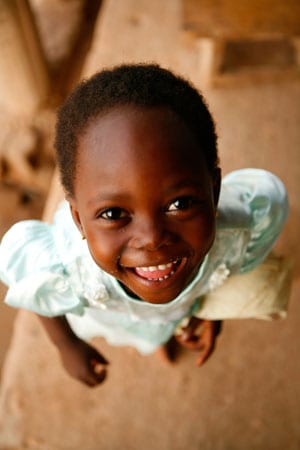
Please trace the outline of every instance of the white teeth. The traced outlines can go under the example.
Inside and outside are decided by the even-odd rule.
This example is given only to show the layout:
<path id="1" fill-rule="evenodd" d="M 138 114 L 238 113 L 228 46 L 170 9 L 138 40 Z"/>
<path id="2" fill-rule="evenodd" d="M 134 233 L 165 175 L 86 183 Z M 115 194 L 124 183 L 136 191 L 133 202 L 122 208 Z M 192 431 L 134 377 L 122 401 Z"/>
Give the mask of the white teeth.
<path id="1" fill-rule="evenodd" d="M 175 263 L 172 262 L 171 263 L 158 265 L 158 269 L 160 270 L 164 270 L 168 268 L 173 267 L 171 266 Z"/>
<path id="2" fill-rule="evenodd" d="M 152 272 L 160 270 L 164 270 L 168 268 L 173 267 L 171 266 L 177 262 L 178 261 L 174 261 L 166 264 L 161 264 L 157 266 L 141 267 L 137 267 L 138 270 L 146 271 L 147 272 Z"/>
<path id="3" fill-rule="evenodd" d="M 155 281 L 157 282 L 159 281 L 163 281 L 171 277 L 175 272 L 173 271 L 168 275 L 163 276 L 165 277 L 154 278 L 156 279 L 150 278 L 148 278 L 148 281 L 153 281 L 151 282 Z"/>
<path id="4" fill-rule="evenodd" d="M 178 259 L 166 264 L 161 264 L 157 266 L 141 267 L 136 267 L 136 270 L 138 270 L 146 272 L 152 272 L 161 270 L 162 271 L 166 269 L 171 267 L 179 262 L 179 259 Z M 165 280 L 169 278 L 175 274 L 176 270 L 172 270 L 171 272 L 167 274 L 157 278 L 147 278 L 149 281 L 154 282 L 160 282 Z"/>

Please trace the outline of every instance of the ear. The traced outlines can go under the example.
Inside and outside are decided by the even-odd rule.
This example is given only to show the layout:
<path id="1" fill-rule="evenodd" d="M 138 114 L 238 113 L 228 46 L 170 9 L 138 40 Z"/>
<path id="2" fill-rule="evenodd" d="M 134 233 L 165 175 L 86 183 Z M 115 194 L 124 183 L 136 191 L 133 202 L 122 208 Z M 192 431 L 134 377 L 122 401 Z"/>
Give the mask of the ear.
<path id="1" fill-rule="evenodd" d="M 214 171 L 213 176 L 213 188 L 214 202 L 216 209 L 217 207 L 217 206 L 219 198 L 221 186 L 221 170 L 220 168 L 216 168 Z"/>
<path id="2" fill-rule="evenodd" d="M 75 199 L 71 197 L 68 197 L 67 199 L 69 203 L 72 216 L 74 221 L 82 236 L 84 237 L 84 232 L 79 212 L 77 208 Z"/>

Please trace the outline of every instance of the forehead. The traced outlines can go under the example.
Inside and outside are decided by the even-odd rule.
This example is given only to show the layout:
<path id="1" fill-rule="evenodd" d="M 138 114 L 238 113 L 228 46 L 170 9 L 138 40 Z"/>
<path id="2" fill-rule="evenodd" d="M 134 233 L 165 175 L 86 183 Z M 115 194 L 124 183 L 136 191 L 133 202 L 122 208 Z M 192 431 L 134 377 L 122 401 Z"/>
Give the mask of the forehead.
<path id="1" fill-rule="evenodd" d="M 120 176 L 121 171 L 125 176 L 136 177 L 139 173 L 140 177 L 153 178 L 177 176 L 179 173 L 186 177 L 209 176 L 203 154 L 192 134 L 182 120 L 166 108 L 141 108 L 125 106 L 113 109 L 96 117 L 88 125 L 79 139 L 77 162 L 77 177 L 86 176 L 92 176 L 96 172 L 95 176 L 102 180 L 106 178 Z"/>

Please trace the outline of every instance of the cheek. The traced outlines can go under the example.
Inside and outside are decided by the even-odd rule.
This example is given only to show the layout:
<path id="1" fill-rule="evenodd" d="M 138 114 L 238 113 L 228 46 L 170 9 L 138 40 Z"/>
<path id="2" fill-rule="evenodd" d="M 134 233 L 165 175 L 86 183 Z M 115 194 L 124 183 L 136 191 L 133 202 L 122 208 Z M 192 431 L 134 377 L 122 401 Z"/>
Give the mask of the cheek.
<path id="1" fill-rule="evenodd" d="M 87 240 L 90 252 L 97 265 L 109 273 L 113 273 L 117 270 L 117 266 L 118 262 L 122 249 L 122 242 L 119 236 L 113 236 L 109 233 L 101 232 L 91 235 L 87 234 Z"/>
<path id="2" fill-rule="evenodd" d="M 196 254 L 203 256 L 209 251 L 213 243 L 215 238 L 216 226 L 215 218 L 213 214 L 206 217 L 202 220 L 190 227 L 188 231 L 188 239 Z"/>

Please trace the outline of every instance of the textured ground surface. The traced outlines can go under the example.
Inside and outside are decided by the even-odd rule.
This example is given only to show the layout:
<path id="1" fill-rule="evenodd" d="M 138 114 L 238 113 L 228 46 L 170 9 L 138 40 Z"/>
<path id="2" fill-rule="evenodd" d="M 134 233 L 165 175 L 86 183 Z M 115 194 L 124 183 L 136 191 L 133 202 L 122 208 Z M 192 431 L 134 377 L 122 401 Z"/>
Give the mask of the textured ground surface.
<path id="1" fill-rule="evenodd" d="M 226 322 L 218 347 L 212 359 L 201 370 L 194 368 L 194 354 L 182 352 L 173 366 L 166 366 L 154 357 L 141 357 L 132 349 L 111 348 L 100 339 L 95 342 L 111 362 L 109 377 L 102 387 L 90 390 L 69 378 L 61 368 L 56 351 L 48 342 L 35 317 L 25 312 L 18 315 L 14 336 L 4 370 L 0 400 L 0 449 L 79 450 L 133 450 L 137 449 L 152 450 L 266 450 L 296 450 L 300 448 L 300 362 L 298 357 L 300 320 L 299 294 L 300 246 L 298 237 L 300 173 L 299 155 L 300 83 L 296 78 L 270 83 L 241 83 L 237 81 L 205 92 L 217 122 L 220 139 L 220 154 L 224 172 L 246 166 L 262 167 L 273 171 L 284 180 L 290 193 L 291 215 L 284 233 L 277 246 L 277 250 L 294 256 L 296 265 L 295 278 L 288 319 L 282 322 L 236 321 Z M 197 84 L 197 49 L 179 34 L 179 1 L 152 2 L 128 0 L 124 1 L 106 1 L 97 29 L 93 46 L 84 71 L 88 74 L 105 65 L 123 61 L 154 60 L 187 75 Z"/>

